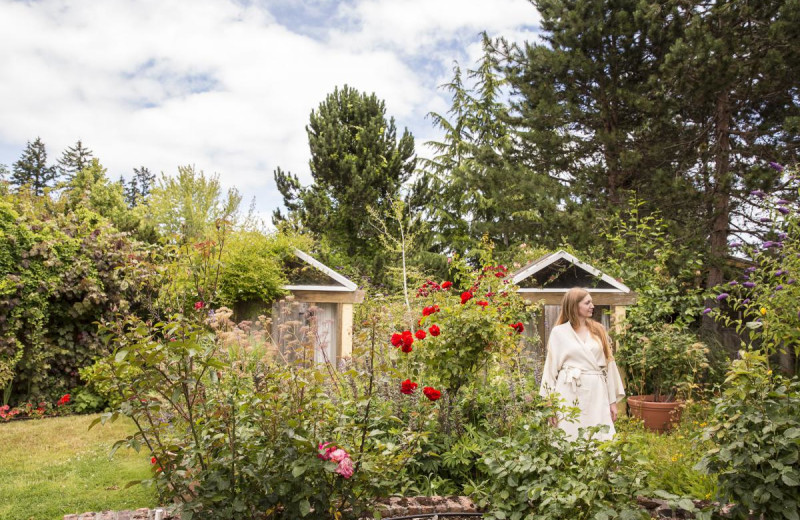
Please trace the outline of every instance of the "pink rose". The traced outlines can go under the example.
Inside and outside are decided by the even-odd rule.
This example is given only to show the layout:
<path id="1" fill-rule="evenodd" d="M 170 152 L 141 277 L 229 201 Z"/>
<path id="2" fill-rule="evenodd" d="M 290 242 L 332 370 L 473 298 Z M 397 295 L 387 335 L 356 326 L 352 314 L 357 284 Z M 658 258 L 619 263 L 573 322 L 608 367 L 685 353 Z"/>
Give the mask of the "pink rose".
<path id="1" fill-rule="evenodd" d="M 334 450 L 330 455 L 330 460 L 334 461 L 335 462 L 340 462 L 349 457 L 348 453 L 344 450 L 339 448 L 339 449 Z"/>
<path id="2" fill-rule="evenodd" d="M 352 461 L 349 456 L 347 456 L 339 462 L 339 464 L 335 471 L 345 479 L 349 479 L 353 475 L 354 471 Z"/>

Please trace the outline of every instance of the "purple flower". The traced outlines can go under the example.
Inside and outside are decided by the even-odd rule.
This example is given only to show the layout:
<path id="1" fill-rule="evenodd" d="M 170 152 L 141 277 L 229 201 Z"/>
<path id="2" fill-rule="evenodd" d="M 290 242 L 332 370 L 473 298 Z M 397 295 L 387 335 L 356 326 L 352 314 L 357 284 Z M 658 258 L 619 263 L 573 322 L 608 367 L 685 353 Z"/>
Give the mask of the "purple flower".
<path id="1" fill-rule="evenodd" d="M 716 298 L 717 301 L 722 301 L 728 298 L 730 294 L 726 293 L 720 293 Z"/>
<path id="2" fill-rule="evenodd" d="M 749 282 L 743 282 L 742 285 L 743 287 L 750 288 L 754 288 L 756 284 L 752 282 L 748 281 Z"/>
<path id="3" fill-rule="evenodd" d="M 781 206 L 780 205 L 777 209 L 781 214 L 786 215 L 790 213 L 789 209 L 785 207 Z"/>
<path id="4" fill-rule="evenodd" d="M 800 319 L 800 311 L 798 311 L 798 319 Z"/>
<path id="5" fill-rule="evenodd" d="M 783 166 L 776 162 L 770 162 L 769 165 L 770 167 L 779 172 L 783 172 L 784 171 L 784 167 Z"/>
<path id="6" fill-rule="evenodd" d="M 780 284 L 776 286 L 774 290 L 777 291 L 781 290 L 785 287 L 781 284 Z"/>
<path id="7" fill-rule="evenodd" d="M 738 284 L 738 282 L 734 280 L 733 280 L 729 282 L 729 285 L 732 286 L 737 286 Z"/>
<path id="8" fill-rule="evenodd" d="M 762 245 L 762 249 L 767 249 L 771 247 L 775 244 L 773 241 L 765 241 Z"/>
<path id="9" fill-rule="evenodd" d="M 785 282 L 788 285 L 793 285 L 796 281 L 793 277 Z"/>
<path id="10" fill-rule="evenodd" d="M 772 222 L 772 219 L 768 217 L 763 217 L 758 220 L 762 223 L 768 223 Z"/>
<path id="11" fill-rule="evenodd" d="M 780 269 L 774 273 L 774 276 L 780 276 L 784 274 L 785 274 L 786 271 L 782 270 L 784 269 Z"/>
<path id="12" fill-rule="evenodd" d="M 778 234 L 778 238 L 781 240 L 783 240 L 787 238 L 788 237 L 788 233 L 782 232 Z"/>
<path id="13" fill-rule="evenodd" d="M 779 199 L 776 201 L 776 204 L 781 205 L 785 205 L 790 204 L 790 201 L 789 201 L 785 199 Z"/>
<path id="14" fill-rule="evenodd" d="M 705 308 L 702 312 L 703 315 L 709 314 L 712 310 L 711 308 Z"/>
<path id="15" fill-rule="evenodd" d="M 746 305 L 750 303 L 752 301 L 748 298 L 742 301 L 743 306 L 744 305 Z"/>
<path id="16" fill-rule="evenodd" d="M 742 277 L 743 280 L 749 280 L 750 278 L 751 277 L 747 274 L 744 274 Z"/>
<path id="17" fill-rule="evenodd" d="M 749 193 L 760 198 L 764 198 L 766 196 L 765 192 L 764 192 L 760 190 L 754 190 Z"/>
<path id="18" fill-rule="evenodd" d="M 746 273 L 750 273 L 756 271 L 757 268 L 755 267 L 750 267 L 746 269 L 745 270 Z"/>
<path id="19" fill-rule="evenodd" d="M 735 241 L 730 243 L 730 247 L 733 248 L 737 248 L 742 246 L 742 243 L 738 241 Z"/>

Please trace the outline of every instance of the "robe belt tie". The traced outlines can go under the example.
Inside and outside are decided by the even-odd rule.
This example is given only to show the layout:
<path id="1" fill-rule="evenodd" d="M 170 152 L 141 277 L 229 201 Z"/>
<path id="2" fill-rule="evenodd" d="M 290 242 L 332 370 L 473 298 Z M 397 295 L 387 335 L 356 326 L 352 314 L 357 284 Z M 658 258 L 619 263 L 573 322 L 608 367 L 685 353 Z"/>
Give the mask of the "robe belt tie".
<path id="1" fill-rule="evenodd" d="M 607 370 L 604 366 L 602 370 L 587 370 L 579 367 L 566 365 L 560 371 L 565 374 L 564 380 L 571 385 L 573 393 L 577 392 L 577 388 L 582 386 L 581 378 L 585 375 L 596 376 L 601 376 L 605 379 L 607 376 Z"/>

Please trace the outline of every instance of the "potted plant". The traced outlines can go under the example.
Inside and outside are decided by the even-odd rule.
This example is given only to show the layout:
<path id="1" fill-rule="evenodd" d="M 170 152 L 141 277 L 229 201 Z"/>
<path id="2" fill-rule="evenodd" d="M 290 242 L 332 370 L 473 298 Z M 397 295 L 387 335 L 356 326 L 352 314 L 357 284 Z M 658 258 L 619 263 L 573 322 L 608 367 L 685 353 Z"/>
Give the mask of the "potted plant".
<path id="1" fill-rule="evenodd" d="M 631 415 L 642 419 L 646 427 L 655 431 L 666 431 L 679 421 L 684 399 L 690 396 L 697 373 L 707 366 L 707 347 L 687 330 L 674 324 L 658 324 L 639 331 L 624 333 L 619 336 L 616 360 L 626 375 L 628 396 L 627 403 Z"/>

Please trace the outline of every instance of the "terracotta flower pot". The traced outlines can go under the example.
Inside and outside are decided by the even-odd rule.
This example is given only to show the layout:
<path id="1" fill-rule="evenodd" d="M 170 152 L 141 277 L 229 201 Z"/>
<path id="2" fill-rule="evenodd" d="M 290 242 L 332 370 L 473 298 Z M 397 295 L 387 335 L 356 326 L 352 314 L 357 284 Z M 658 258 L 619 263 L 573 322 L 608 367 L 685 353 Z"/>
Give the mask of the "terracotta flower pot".
<path id="1" fill-rule="evenodd" d="M 655 401 L 653 394 L 645 395 L 627 396 L 627 402 L 629 415 L 641 419 L 646 427 L 652 431 L 665 432 L 671 429 L 680 419 L 684 403 L 683 401 Z"/>

